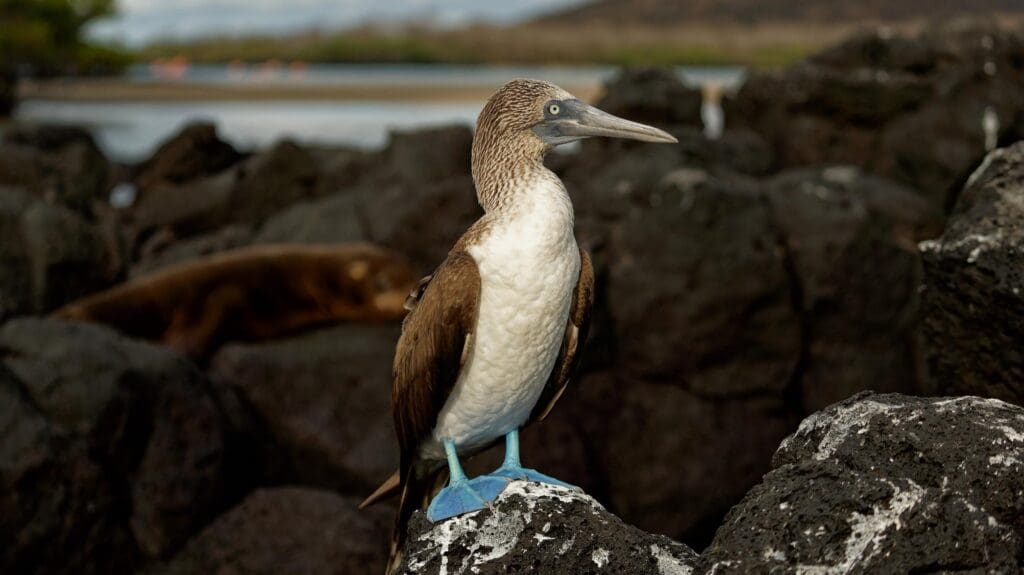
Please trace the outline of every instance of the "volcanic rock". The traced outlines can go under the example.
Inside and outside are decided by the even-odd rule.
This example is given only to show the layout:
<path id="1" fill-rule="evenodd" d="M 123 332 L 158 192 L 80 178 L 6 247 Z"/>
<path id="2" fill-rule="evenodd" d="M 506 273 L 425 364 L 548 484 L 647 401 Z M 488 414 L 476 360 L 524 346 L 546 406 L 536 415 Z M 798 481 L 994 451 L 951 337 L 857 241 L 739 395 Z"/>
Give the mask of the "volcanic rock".
<path id="1" fill-rule="evenodd" d="M 387 553 L 387 531 L 391 517 L 386 509 L 357 510 L 359 499 L 341 497 L 330 492 L 294 487 L 258 489 L 237 506 L 219 517 L 189 542 L 183 550 L 165 565 L 149 571 L 150 575 L 189 575 L 201 573 L 272 574 L 289 575 L 378 575 L 383 572 Z"/>
<path id="2" fill-rule="evenodd" d="M 948 209 L 966 178 L 987 152 L 999 144 L 1024 138 L 1018 118 L 1024 111 L 1024 65 L 1024 36 L 992 25 L 956 22 L 930 28 L 917 39 L 880 31 L 858 36 L 780 72 L 759 72 L 751 75 L 732 102 L 726 102 L 726 119 L 728 126 L 751 128 L 766 138 L 774 148 L 778 168 L 836 163 L 853 164 L 913 187 L 938 210 Z"/>
<path id="3" fill-rule="evenodd" d="M 773 469 L 728 515 L 712 544 L 700 558 L 701 573 L 897 573 L 940 572 L 1019 573 L 1024 540 L 1024 409 L 997 400 L 968 397 L 930 399 L 864 393 L 808 417 L 775 454 Z"/>
<path id="4" fill-rule="evenodd" d="M 49 529 L 90 529 L 93 521 L 114 522 L 108 529 L 118 532 L 129 529 L 140 554 L 155 558 L 175 549 L 184 539 L 220 511 L 231 497 L 228 473 L 228 441 L 220 413 L 201 374 L 187 361 L 166 349 L 128 340 L 100 326 L 30 318 L 13 320 L 0 327 L 0 368 L 9 374 L 25 408 L 9 423 L 24 431 L 16 438 L 25 442 L 19 452 L 40 454 L 42 462 L 53 466 L 54 481 L 70 481 L 68 488 L 56 488 L 50 483 L 32 481 L 29 476 L 18 482 L 11 497 L 16 504 L 39 506 L 17 527 L 24 537 L 47 534 Z M 69 569 L 76 554 L 91 554 L 100 535 L 68 536 L 68 560 L 61 564 L 48 545 L 30 546 L 16 553 L 16 561 L 39 561 L 35 553 L 51 556 L 47 561 Z M 81 518 L 62 507 L 64 498 L 79 497 L 76 490 L 98 488 L 96 510 L 88 498 L 82 500 Z M 117 559 L 131 561 L 135 551 L 130 550 Z M 44 530 L 32 525 L 52 525 Z M 18 465 L 29 466 L 33 458 Z"/>
<path id="5" fill-rule="evenodd" d="M 215 174 L 229 167 L 239 160 L 241 156 L 232 146 L 219 138 L 214 125 L 207 122 L 193 122 L 163 143 L 150 158 L 137 167 L 134 181 L 141 194 L 160 184 L 180 184 L 203 177 Z"/>
<path id="6" fill-rule="evenodd" d="M 537 573 L 542 575 L 568 573 L 585 575 L 601 573 L 663 575 L 691 573 L 696 557 L 692 550 L 665 537 L 649 534 L 623 523 L 582 491 L 516 480 L 493 502 L 493 507 L 433 524 L 421 512 L 413 516 L 400 572 L 407 575 L 443 573 L 462 574 Z"/>
<path id="7" fill-rule="evenodd" d="M 944 394 L 976 394 L 1024 404 L 1024 247 L 1024 143 L 992 152 L 971 178 L 961 194 L 943 237 L 921 244 L 925 273 L 923 332 L 927 342 L 932 392 Z"/>

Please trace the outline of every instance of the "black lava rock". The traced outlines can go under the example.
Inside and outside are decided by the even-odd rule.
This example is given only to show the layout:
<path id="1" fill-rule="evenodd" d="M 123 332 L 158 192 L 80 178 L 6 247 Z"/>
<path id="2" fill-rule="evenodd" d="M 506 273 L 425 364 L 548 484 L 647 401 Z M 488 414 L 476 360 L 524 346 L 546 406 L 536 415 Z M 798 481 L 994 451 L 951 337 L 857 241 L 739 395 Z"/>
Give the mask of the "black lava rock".
<path id="1" fill-rule="evenodd" d="M 797 432 L 783 443 L 773 461 L 774 469 L 730 512 L 709 549 L 701 557 L 701 571 L 707 573 L 1020 573 L 1024 538 L 1024 409 L 997 400 L 968 397 L 930 399 L 863 393 L 806 418 Z"/>
<path id="2" fill-rule="evenodd" d="M 621 575 L 661 573 L 665 575 L 690 573 L 697 556 L 691 549 L 662 536 L 652 535 L 625 524 L 581 491 L 516 480 L 494 501 L 494 507 L 433 524 L 420 512 L 411 519 L 408 541 L 400 572 L 405 574 L 470 573 L 482 575 L 503 573 L 576 574 L 616 573 Z"/>
<path id="3" fill-rule="evenodd" d="M 970 180 L 962 193 L 944 234 L 940 239 L 922 244 L 925 277 L 923 330 L 927 341 L 933 392 L 944 394 L 975 394 L 1024 403 L 1024 143 L 992 152 Z"/>

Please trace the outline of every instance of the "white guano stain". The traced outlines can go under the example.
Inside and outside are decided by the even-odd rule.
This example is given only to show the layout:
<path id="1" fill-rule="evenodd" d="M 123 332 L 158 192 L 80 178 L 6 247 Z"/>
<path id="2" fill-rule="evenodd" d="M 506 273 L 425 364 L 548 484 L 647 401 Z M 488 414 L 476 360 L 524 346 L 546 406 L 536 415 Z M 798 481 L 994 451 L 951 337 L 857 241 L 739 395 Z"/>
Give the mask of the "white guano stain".
<path id="1" fill-rule="evenodd" d="M 916 506 L 922 501 L 926 490 L 910 480 L 904 480 L 907 484 L 906 488 L 901 488 L 892 482 L 887 482 L 894 490 L 893 495 L 886 504 L 873 506 L 868 514 L 852 513 L 848 521 L 851 533 L 846 539 L 842 562 L 832 565 L 796 565 L 795 572 L 799 575 L 839 575 L 847 573 L 856 565 L 864 566 L 881 551 L 881 547 L 890 529 L 898 531 L 903 527 L 902 515 Z"/>
<path id="2" fill-rule="evenodd" d="M 655 544 L 651 544 L 650 548 L 651 556 L 656 560 L 659 575 L 692 575 L 693 571 L 693 567 L 685 564 L 674 556 L 668 551 Z"/>

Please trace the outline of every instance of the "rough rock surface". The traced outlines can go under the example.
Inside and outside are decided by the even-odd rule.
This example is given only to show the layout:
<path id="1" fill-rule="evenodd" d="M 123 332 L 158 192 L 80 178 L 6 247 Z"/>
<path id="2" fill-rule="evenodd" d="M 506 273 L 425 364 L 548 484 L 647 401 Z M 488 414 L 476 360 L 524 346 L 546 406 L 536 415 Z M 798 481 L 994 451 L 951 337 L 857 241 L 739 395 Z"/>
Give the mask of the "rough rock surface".
<path id="1" fill-rule="evenodd" d="M 13 113 L 16 103 L 17 79 L 11 67 L 7 65 L 0 65 L 0 117 L 8 117 Z"/>
<path id="2" fill-rule="evenodd" d="M 4 392 L 16 400 L 4 408 L 3 458 L 16 464 L 3 468 L 5 521 L 13 521 L 12 532 L 18 534 L 17 545 L 5 546 L 4 564 L 24 567 L 27 572 L 102 570 L 106 560 L 130 565 L 136 556 L 159 557 L 173 550 L 231 500 L 232 481 L 228 470 L 230 453 L 223 419 L 202 375 L 185 360 L 168 350 L 123 338 L 106 329 L 92 325 L 26 318 L 11 321 L 0 327 L 0 373 L 5 374 Z"/>
<path id="3" fill-rule="evenodd" d="M 151 157 L 136 168 L 136 173 L 133 179 L 141 195 L 161 184 L 179 184 L 199 178 L 215 174 L 229 167 L 242 157 L 232 146 L 219 138 L 214 125 L 206 122 L 195 122 L 186 126 L 178 133 L 160 145 Z"/>
<path id="4" fill-rule="evenodd" d="M 190 541 L 181 552 L 165 565 L 148 571 L 152 575 L 190 575 L 203 573 L 238 574 L 323 575 L 378 575 L 383 572 L 387 554 L 387 536 L 391 519 L 389 510 L 382 508 L 357 511 L 359 500 L 313 489 L 290 487 L 258 489 L 237 506 L 219 517 Z"/>
<path id="5" fill-rule="evenodd" d="M 916 240 L 933 235 L 942 216 L 910 189 L 865 174 L 857 168 L 836 166 L 788 171 L 766 182 L 766 197 L 785 246 L 786 266 L 793 278 L 795 303 L 800 313 L 804 346 L 799 376 L 800 396 L 798 400 L 807 414 L 848 397 L 868 387 L 877 392 L 918 390 L 922 375 L 918 345 L 918 290 L 921 275 Z"/>
<path id="6" fill-rule="evenodd" d="M 146 238 L 156 230 L 165 229 L 169 239 L 149 246 L 148 251 L 157 251 L 164 242 L 210 232 L 228 224 L 247 223 L 258 224 L 281 209 L 293 203 L 319 195 L 318 180 L 318 168 L 310 152 L 294 143 L 286 140 L 266 151 L 248 158 L 229 169 L 213 175 L 182 183 L 159 184 L 146 192 L 132 208 L 130 218 L 132 228 L 140 238 Z"/>
<path id="7" fill-rule="evenodd" d="M 1020 573 L 1024 548 L 1024 409 L 997 400 L 968 397 L 931 399 L 862 393 L 805 419 L 797 432 L 783 443 L 773 461 L 774 469 L 730 512 L 711 545 L 700 558 L 702 573 L 922 573 L 927 572 Z"/>
<path id="8" fill-rule="evenodd" d="M 22 188 L 48 203 L 65 207 L 88 219 L 92 218 L 94 205 L 106 202 L 108 193 L 112 186 L 110 166 L 87 131 L 81 128 L 58 126 L 15 125 L 5 130 L 0 147 L 0 184 Z"/>
<path id="9" fill-rule="evenodd" d="M 685 86 L 674 69 L 668 68 L 645 67 L 647 68 L 626 68 L 606 84 L 603 97 L 596 103 L 597 107 L 609 113 L 635 121 L 666 127 L 685 125 L 703 127 L 701 112 L 703 99 L 701 89 Z"/>
<path id="10" fill-rule="evenodd" d="M 491 508 L 433 524 L 418 512 L 411 521 L 401 572 L 406 574 L 463 573 L 483 574 L 520 573 L 554 574 L 569 573 L 584 575 L 596 573 L 682 575 L 691 573 L 697 555 L 687 547 L 662 536 L 648 534 L 624 523 L 581 491 L 522 481 L 510 483 Z"/>
<path id="11" fill-rule="evenodd" d="M 68 208 L 50 204 L 19 188 L 11 188 L 0 185 L 0 300 L 0 319 L 24 313 L 36 313 L 51 310 L 68 301 L 111 285 L 121 274 L 121 259 L 100 228 Z"/>
<path id="12" fill-rule="evenodd" d="M 260 448 L 259 460 L 269 481 L 276 483 L 296 483 L 330 487 L 350 493 L 368 493 L 398 468 L 398 448 L 395 440 L 390 413 L 390 367 L 399 328 L 393 325 L 371 326 L 346 325 L 288 339 L 257 344 L 232 344 L 221 349 L 211 362 L 211 376 L 222 397 L 235 397 L 245 409 L 235 413 L 236 423 Z"/>
<path id="13" fill-rule="evenodd" d="M 1024 244 L 1024 142 L 992 153 L 972 176 L 961 194 L 943 237 L 921 244 L 925 273 L 923 330 L 927 343 L 933 392 L 943 394 L 975 394 L 1024 403 Z"/>
<path id="14" fill-rule="evenodd" d="M 916 188 L 936 209 L 948 209 L 967 176 L 991 148 L 1024 137 L 1019 117 L 1024 111 L 1024 65 L 1024 36 L 989 25 L 958 22 L 930 28 L 919 38 L 910 38 L 883 31 L 859 36 L 780 72 L 757 72 L 747 79 L 734 101 L 725 104 L 727 125 L 752 129 L 765 137 L 774 147 L 778 168 L 836 163 L 853 164 Z"/>

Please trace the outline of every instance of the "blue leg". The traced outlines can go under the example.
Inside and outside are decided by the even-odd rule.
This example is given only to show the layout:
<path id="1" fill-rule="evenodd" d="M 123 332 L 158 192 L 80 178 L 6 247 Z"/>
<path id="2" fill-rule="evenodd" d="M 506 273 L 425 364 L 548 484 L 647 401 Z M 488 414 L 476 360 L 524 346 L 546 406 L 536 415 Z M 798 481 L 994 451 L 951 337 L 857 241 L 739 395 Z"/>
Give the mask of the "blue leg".
<path id="1" fill-rule="evenodd" d="M 450 474 L 449 484 L 436 495 L 426 511 L 429 521 L 436 522 L 484 508 L 500 494 L 511 480 L 503 477 L 482 476 L 469 481 L 460 464 L 454 443 L 446 439 L 444 446 L 448 462 Z"/>
<path id="2" fill-rule="evenodd" d="M 503 465 L 489 475 L 514 479 L 521 479 L 565 487 L 573 487 L 559 480 L 531 469 L 523 468 L 520 462 L 518 428 L 506 434 L 506 450 Z"/>

